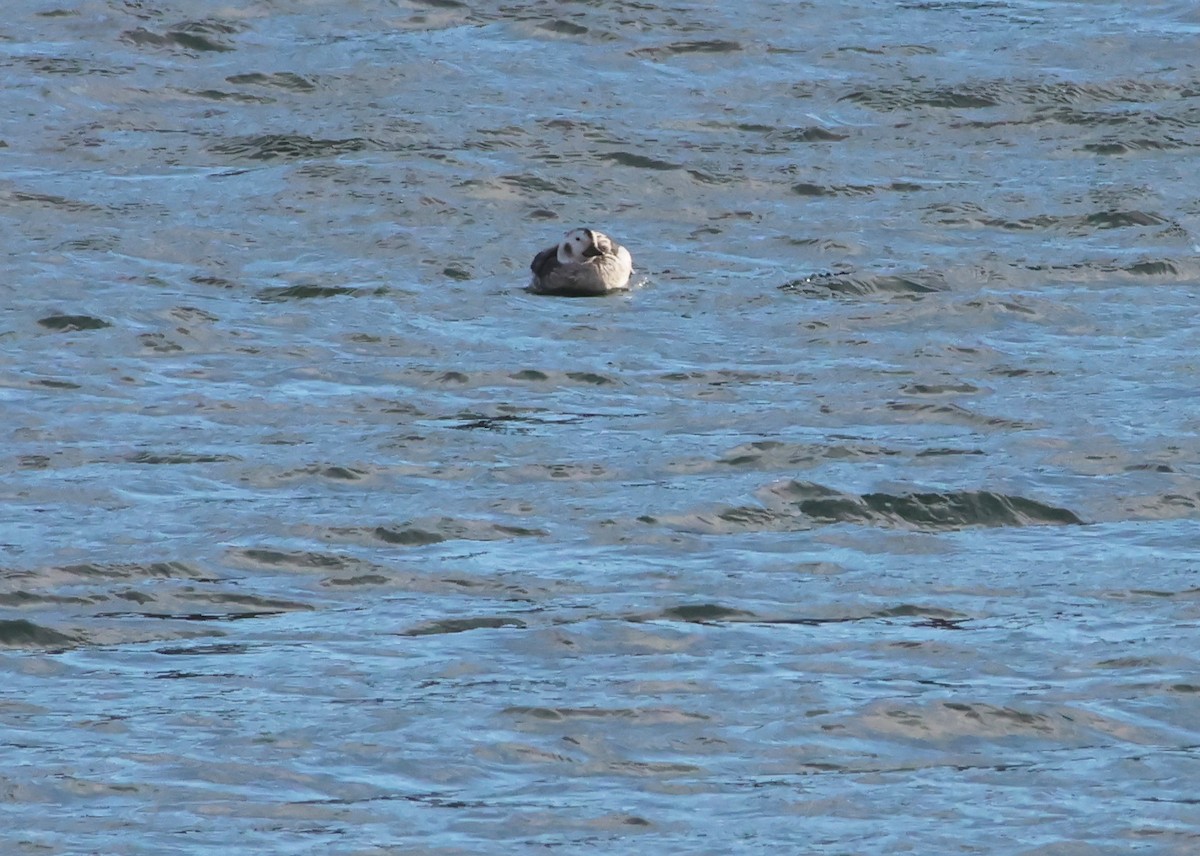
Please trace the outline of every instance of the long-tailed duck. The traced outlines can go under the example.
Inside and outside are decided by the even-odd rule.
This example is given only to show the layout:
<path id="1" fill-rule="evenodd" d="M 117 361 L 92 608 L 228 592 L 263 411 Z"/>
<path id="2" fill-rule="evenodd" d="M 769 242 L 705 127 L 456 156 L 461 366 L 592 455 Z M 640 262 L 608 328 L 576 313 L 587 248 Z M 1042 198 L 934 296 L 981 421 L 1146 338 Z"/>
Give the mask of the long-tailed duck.
<path id="1" fill-rule="evenodd" d="M 632 271 L 632 260 L 629 251 L 601 232 L 592 229 L 580 228 L 568 232 L 557 246 L 547 248 L 536 255 L 531 264 L 532 275 L 529 290 L 535 293 L 571 296 L 595 296 L 627 287 Z"/>

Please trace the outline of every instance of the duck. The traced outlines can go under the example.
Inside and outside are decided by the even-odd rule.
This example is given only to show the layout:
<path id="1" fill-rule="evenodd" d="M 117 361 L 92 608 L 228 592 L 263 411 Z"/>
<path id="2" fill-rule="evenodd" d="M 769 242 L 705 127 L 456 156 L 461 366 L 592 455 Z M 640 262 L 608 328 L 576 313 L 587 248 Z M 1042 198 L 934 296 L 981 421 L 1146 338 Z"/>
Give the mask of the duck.
<path id="1" fill-rule="evenodd" d="M 532 275 L 528 290 L 534 293 L 568 296 L 598 296 L 627 287 L 632 273 L 632 259 L 629 251 L 602 232 L 589 228 L 578 228 L 567 232 L 557 245 L 544 249 L 535 256 L 531 264 Z"/>

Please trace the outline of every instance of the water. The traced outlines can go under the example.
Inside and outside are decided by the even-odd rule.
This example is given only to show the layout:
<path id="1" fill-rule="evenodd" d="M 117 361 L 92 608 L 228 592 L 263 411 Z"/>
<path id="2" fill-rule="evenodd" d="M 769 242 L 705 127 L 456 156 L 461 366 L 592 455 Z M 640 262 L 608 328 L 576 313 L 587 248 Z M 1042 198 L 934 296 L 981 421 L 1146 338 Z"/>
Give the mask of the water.
<path id="1" fill-rule="evenodd" d="M 1196 549 L 1200 488 L 1196 149 L 1200 144 L 1199 17 L 1190 3 L 550 3 L 366 2 L 324 4 L 11 3 L 1 33 L 0 211 L 6 264 L 0 358 L 6 450 L 0 497 L 4 853 L 345 853 L 676 852 L 1188 854 L 1200 847 Z M 539 298 L 522 291 L 532 254 L 580 223 L 605 229 L 633 251 L 636 288 L 602 299 Z"/>

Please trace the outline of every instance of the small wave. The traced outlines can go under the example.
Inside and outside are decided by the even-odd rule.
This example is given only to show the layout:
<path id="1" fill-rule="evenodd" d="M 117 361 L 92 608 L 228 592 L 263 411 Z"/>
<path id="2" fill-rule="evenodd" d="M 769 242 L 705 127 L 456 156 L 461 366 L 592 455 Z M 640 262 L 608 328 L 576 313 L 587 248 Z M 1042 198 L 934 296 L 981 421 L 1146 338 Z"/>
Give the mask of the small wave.
<path id="1" fill-rule="evenodd" d="M 0 647 L 15 648 L 29 648 L 59 650 L 76 646 L 83 641 L 80 637 L 60 632 L 24 619 L 0 620 Z"/>
<path id="2" fill-rule="evenodd" d="M 484 541 L 496 541 L 524 537 L 543 537 L 550 534 L 544 530 L 487 521 L 443 517 L 412 520 L 393 525 L 368 527 L 336 527 L 328 530 L 328 535 L 339 540 L 376 546 L 382 543 L 390 545 L 412 547 L 426 546 L 453 540 Z"/>
<path id="3" fill-rule="evenodd" d="M 729 40 L 688 40 L 674 42 L 664 45 L 637 49 L 630 51 L 630 55 L 658 60 L 678 55 L 718 53 L 731 53 L 743 50 L 743 46 L 740 42 Z"/>
<path id="4" fill-rule="evenodd" d="M 676 531 L 707 535 L 731 535 L 735 534 L 780 531 L 793 531 L 811 528 L 812 522 L 788 511 L 776 511 L 756 506 L 735 506 L 713 511 L 694 512 L 676 515 L 665 515 L 658 517 L 647 515 L 638 518 L 639 522 L 649 525 L 665 525 Z"/>
<path id="5" fill-rule="evenodd" d="M 1134 263 L 1123 268 L 1125 272 L 1136 275 L 1151 276 L 1172 276 L 1180 274 L 1179 268 L 1174 262 L 1167 260 L 1153 260 Z"/>
<path id="6" fill-rule="evenodd" d="M 510 628 L 523 629 L 527 627 L 526 621 L 513 617 L 480 616 L 478 617 L 436 620 L 424 623 L 396 634 L 410 637 L 451 634 L 467 632 L 480 629 L 493 629 Z"/>
<path id="7" fill-rule="evenodd" d="M 1135 211 L 1104 211 L 1082 216 L 1082 224 L 1099 229 L 1110 229 L 1161 225 L 1171 222 L 1168 218 L 1158 214 L 1134 210 Z"/>
<path id="8" fill-rule="evenodd" d="M 446 417 L 445 421 L 450 429 L 465 431 L 492 431 L 502 433 L 522 434 L 531 432 L 541 426 L 560 423 L 564 420 L 541 417 L 531 413 L 504 413 L 486 414 L 473 411 L 464 411 L 452 417 Z M 443 383 L 470 383 L 470 376 L 460 373 L 448 372 L 437 378 Z M 461 375 L 457 379 L 453 375 Z"/>
<path id="9" fill-rule="evenodd" d="M 811 482 L 789 480 L 767 486 L 758 492 L 762 506 L 733 506 L 718 510 L 659 517 L 645 516 L 639 521 L 651 525 L 663 524 L 680 531 L 712 535 L 725 535 L 745 533 L 801 531 L 815 526 L 848 523 L 925 531 L 949 531 L 978 527 L 1018 527 L 1042 525 L 1082 525 L 1084 521 L 1069 509 L 1053 506 L 1024 497 L 993 492 L 965 490 L 895 494 L 879 492 L 860 494 L 847 493 Z"/>
<path id="10" fill-rule="evenodd" d="M 96 77 L 115 77 L 133 72 L 134 68 L 130 66 L 103 66 L 92 63 L 85 64 L 77 58 L 71 57 L 51 57 L 39 56 L 25 58 L 24 62 L 33 70 L 45 74 Z"/>
<path id="11" fill-rule="evenodd" d="M 817 126 L 801 128 L 796 128 L 781 132 L 777 135 L 782 139 L 791 142 L 800 142 L 804 143 L 815 142 L 837 142 L 847 140 L 849 135 L 833 131 Z"/>
<path id="12" fill-rule="evenodd" d="M 821 185 L 805 182 L 792 185 L 792 192 L 804 196 L 861 196 L 874 194 L 878 190 L 872 185 Z"/>
<path id="13" fill-rule="evenodd" d="M 214 89 L 178 89 L 174 91 L 190 97 L 216 101 L 229 101 L 242 104 L 270 104 L 275 102 L 275 98 L 263 95 L 254 95 L 238 92 L 230 92 Z"/>
<path id="14" fill-rule="evenodd" d="M 883 112 L 922 107 L 949 109 L 982 109 L 1006 105 L 1041 107 L 1057 107 L 1084 103 L 1103 104 L 1131 104 L 1185 100 L 1191 96 L 1190 86 L 1156 81 L 1121 80 L 1104 83 L 1082 84 L 1069 81 L 1018 81 L 1006 80 L 982 80 L 950 86 L 886 85 L 857 89 L 841 96 L 839 100 L 859 104 L 867 108 Z"/>
<path id="15" fill-rule="evenodd" d="M 1168 520 L 1194 518 L 1200 514 L 1200 491 L 1193 493 L 1172 492 L 1149 496 L 1125 499 L 1120 503 L 1121 513 L 1124 517 L 1142 520 Z"/>
<path id="16" fill-rule="evenodd" d="M 576 37 L 586 35 L 589 31 L 588 27 L 561 18 L 557 18 L 553 20 L 542 22 L 537 25 L 537 29 L 543 31 L 557 35 Z"/>
<path id="17" fill-rule="evenodd" d="M 873 195 L 880 192 L 913 192 L 922 190 L 923 186 L 909 182 L 894 182 L 884 185 L 822 185 L 813 183 L 803 182 L 792 185 L 792 192 L 804 196 L 836 196 L 849 197 Z"/>
<path id="18" fill-rule="evenodd" d="M 681 169 L 681 165 L 635 153 L 623 151 L 617 151 L 602 156 L 603 159 L 619 165 L 642 169 L 665 171 Z"/>
<path id="19" fill-rule="evenodd" d="M 106 210 L 104 206 L 52 194 L 46 194 L 19 190 L 17 191 L 0 191 L 0 205 L 11 202 L 22 203 L 31 203 L 72 213 L 101 213 Z"/>
<path id="20" fill-rule="evenodd" d="M 1096 740 L 1096 732 L 1128 731 L 1126 727 L 1085 711 L 1066 708 L 1050 708 L 1042 711 L 968 701 L 944 701 L 939 703 L 923 705 L 899 705 L 890 702 L 874 704 L 861 720 L 871 731 L 911 740 L 953 741 L 965 738 L 991 740 L 1030 739 L 1040 741 L 1050 741 L 1055 745 L 1088 745 Z"/>
<path id="21" fill-rule="evenodd" d="M 607 708 L 591 707 L 585 708 L 518 706 L 505 708 L 502 713 L 512 716 L 526 717 L 541 721 L 560 722 L 570 720 L 588 720 L 618 718 L 644 725 L 675 724 L 711 720 L 710 715 L 690 712 L 672 708 Z"/>
<path id="22" fill-rule="evenodd" d="M 183 22 L 162 32 L 155 32 L 141 27 L 122 33 L 122 39 L 134 45 L 161 48 L 177 48 L 192 52 L 225 52 L 235 50 L 226 40 L 228 36 L 236 34 L 241 31 L 240 27 L 221 21 L 209 19 L 209 20 Z"/>
<path id="23" fill-rule="evenodd" d="M 479 128 L 474 132 L 483 139 L 469 139 L 463 143 L 463 148 L 470 150 L 491 151 L 515 149 L 521 149 L 531 145 L 531 136 L 528 130 L 522 127 L 514 125 L 495 128 Z"/>
<path id="24" fill-rule="evenodd" d="M 983 108 L 996 106 L 1002 102 L 987 94 L 985 88 L 981 86 L 973 89 L 957 89 L 949 87 L 941 87 L 925 89 L 898 87 L 882 87 L 857 90 L 843 96 L 838 100 L 851 102 L 879 111 L 889 111 L 921 106 L 945 108 Z"/>
<path id="25" fill-rule="evenodd" d="M 819 273 L 788 282 L 778 288 L 783 291 L 815 295 L 831 294 L 863 296 L 876 294 L 893 295 L 918 295 L 938 292 L 946 290 L 944 279 L 939 273 L 856 275 L 845 273 Z"/>
<path id="26" fill-rule="evenodd" d="M 693 623 L 705 623 L 754 619 L 754 613 L 744 610 L 713 603 L 683 605 L 667 608 L 660 613 L 660 618 Z"/>
<path id="27" fill-rule="evenodd" d="M 310 92 L 316 89 L 316 84 L 311 80 L 301 75 L 290 72 L 261 73 L 256 72 L 227 76 L 226 82 L 236 85 L 253 85 L 284 89 L 299 92 Z"/>
<path id="28" fill-rule="evenodd" d="M 981 392 L 980 388 L 968 383 L 932 384 L 912 383 L 904 386 L 901 391 L 906 395 L 935 397 L 948 396 L 971 395 Z"/>
<path id="29" fill-rule="evenodd" d="M 790 480 L 767 488 L 768 496 L 820 523 L 850 522 L 933 530 L 985 527 L 1046 525 L 1079 525 L 1084 522 L 1068 509 L 1049 505 L 1023 497 L 987 491 L 920 492 L 900 495 L 885 493 L 848 494 L 815 483 Z"/>
<path id="30" fill-rule="evenodd" d="M 536 483 L 550 481 L 600 481 L 611 480 L 614 476 L 610 470 L 601 464 L 569 463 L 558 463 L 554 464 L 528 464 L 509 467 L 499 467 L 492 470 L 492 474 L 496 481 L 507 484 Z"/>
<path id="31" fill-rule="evenodd" d="M 1095 143 L 1081 145 L 1080 150 L 1100 155 L 1122 155 L 1140 151 L 1170 150 L 1194 147 L 1196 144 L 1190 143 L 1170 137 L 1165 137 L 1158 139 L 1143 138 L 1125 139 L 1110 139 Z"/>
<path id="32" fill-rule="evenodd" d="M 286 551 L 264 548 L 242 548 L 231 551 L 230 558 L 235 559 L 241 565 L 253 568 L 267 568 L 298 572 L 314 571 L 325 572 L 360 568 L 362 563 L 358 560 L 332 554 L 307 551 Z"/>
<path id="33" fill-rule="evenodd" d="M 147 618 L 196 622 L 240 620 L 275 616 L 292 612 L 312 610 L 313 606 L 295 601 L 231 592 L 182 591 L 175 594 L 174 599 L 180 608 L 169 611 L 109 612 L 98 613 L 96 617 L 122 617 L 126 615 L 136 615 Z M 191 608 L 198 604 L 204 605 L 201 609 Z"/>
<path id="34" fill-rule="evenodd" d="M 1193 281 L 1200 273 L 1200 264 L 1189 260 L 1158 258 L 1126 263 L 1104 261 L 1084 262 L 1069 264 L 1042 264 L 1028 265 L 1027 270 L 1039 273 L 1052 273 L 1057 280 L 1082 282 L 1101 281 L 1111 281 L 1115 276 L 1129 278 L 1158 278 L 1167 281 Z"/>
<path id="35" fill-rule="evenodd" d="M 890 413 L 900 415 L 905 421 L 928 422 L 939 424 L 966 424 L 985 428 L 1015 430 L 1022 430 L 1030 427 L 1029 423 L 1019 420 L 1000 417 L 982 415 L 960 405 L 948 402 L 937 403 L 919 402 L 888 402 L 885 406 Z"/>
<path id="36" fill-rule="evenodd" d="M 206 579 L 208 575 L 184 563 L 172 561 L 168 562 L 103 564 L 89 563 L 62 566 L 52 569 L 52 573 L 60 573 L 75 577 L 107 579 L 170 578 L 189 579 L 193 580 Z"/>
<path id="37" fill-rule="evenodd" d="M 923 220 L 943 226 L 977 228 L 994 228 L 1009 231 L 1056 231 L 1078 236 L 1106 230 L 1162 226 L 1173 222 L 1168 218 L 1155 212 L 1135 209 L 1106 209 L 1084 214 L 1057 215 L 1053 214 L 1040 214 L 1019 218 L 1007 218 L 994 216 L 974 204 L 937 205 L 927 208 Z"/>
<path id="38" fill-rule="evenodd" d="M 269 134 L 251 137 L 238 137 L 210 146 L 212 153 L 250 160 L 301 159 L 330 157 L 382 147 L 377 143 L 364 138 L 321 139 L 295 134 Z"/>
<path id="39" fill-rule="evenodd" d="M 755 441 L 732 448 L 719 458 L 717 463 L 731 467 L 752 469 L 771 470 L 811 466 L 827 461 L 867 460 L 899 455 L 899 451 L 869 444 L 842 443 L 829 445 L 821 444 L 800 444 L 777 441 Z"/>
<path id="40" fill-rule="evenodd" d="M 155 649 L 155 653 L 165 656 L 199 656 L 203 657 L 214 656 L 240 655 L 249 653 L 253 650 L 249 645 L 234 643 L 201 643 L 203 644 L 189 645 L 167 646 Z M 192 677 L 191 673 L 185 674 L 177 672 L 160 673 L 159 677 L 169 678 Z"/>
<path id="41" fill-rule="evenodd" d="M 236 462 L 241 460 L 238 456 L 227 454 L 213 454 L 180 452 L 164 453 L 141 452 L 125 457 L 129 463 L 155 465 L 198 464 Z"/>
<path id="42" fill-rule="evenodd" d="M 309 284 L 299 284 L 285 287 L 272 287 L 261 289 L 256 295 L 259 300 L 266 302 L 281 302 L 295 300 L 315 299 L 358 295 L 361 291 L 355 288 L 340 286 L 324 286 Z"/>

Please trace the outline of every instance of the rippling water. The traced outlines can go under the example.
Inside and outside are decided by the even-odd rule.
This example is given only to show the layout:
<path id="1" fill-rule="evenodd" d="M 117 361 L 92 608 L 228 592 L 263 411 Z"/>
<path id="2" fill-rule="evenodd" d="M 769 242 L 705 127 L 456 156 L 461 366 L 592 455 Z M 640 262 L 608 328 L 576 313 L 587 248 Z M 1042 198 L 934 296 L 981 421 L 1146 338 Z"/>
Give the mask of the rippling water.
<path id="1" fill-rule="evenodd" d="M 195 4 L 97 1 L 10 3 L 1 31 L 0 212 L 6 263 L 0 370 L 6 445 L 0 489 L 4 853 L 509 853 L 539 847 L 604 852 L 1021 853 L 1193 853 L 1200 847 L 1197 521 L 1200 516 L 1197 149 L 1200 145 L 1200 16 L 1192 3 L 1008 2 L 400 2 Z M 523 292 L 531 255 L 581 223 L 605 229 L 634 252 L 636 288 L 608 299 L 548 299 Z"/>

